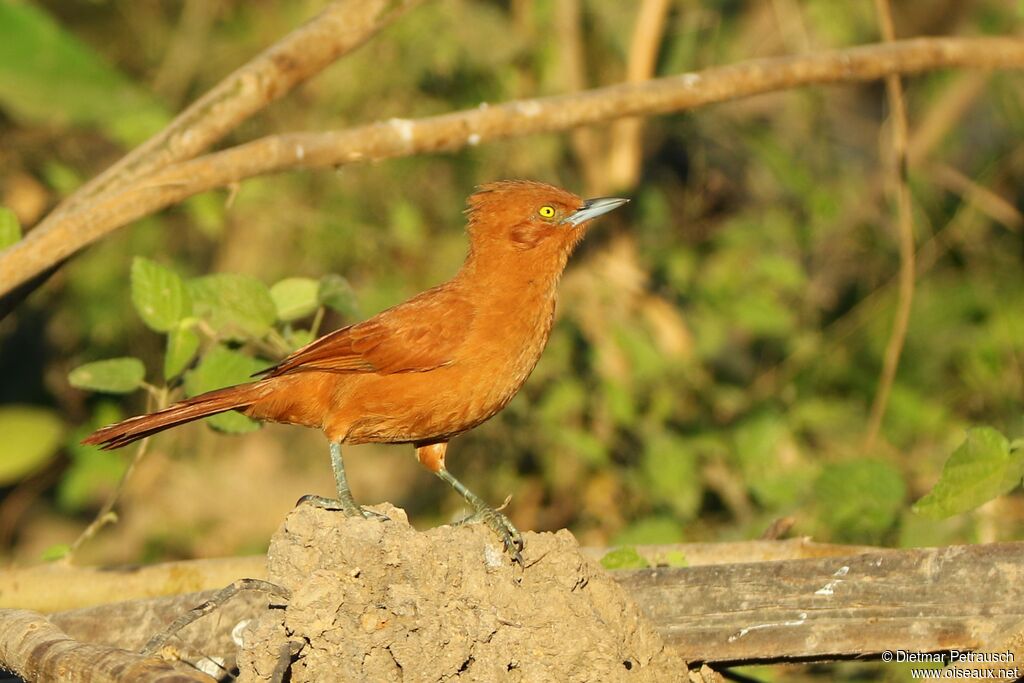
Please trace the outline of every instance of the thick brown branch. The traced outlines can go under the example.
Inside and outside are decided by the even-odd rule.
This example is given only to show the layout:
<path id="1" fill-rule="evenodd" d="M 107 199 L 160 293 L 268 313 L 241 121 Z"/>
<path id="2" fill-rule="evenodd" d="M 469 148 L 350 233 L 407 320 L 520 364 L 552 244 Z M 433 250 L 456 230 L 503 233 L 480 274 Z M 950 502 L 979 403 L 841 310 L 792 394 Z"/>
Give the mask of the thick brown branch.
<path id="1" fill-rule="evenodd" d="M 0 670 L 9 670 L 29 681 L 61 681 L 65 683 L 147 681 L 165 683 L 212 682 L 213 678 L 184 665 L 144 656 L 109 646 L 81 643 L 70 638 L 40 614 L 23 610 L 0 610 Z"/>
<path id="2" fill-rule="evenodd" d="M 49 219 L 23 240 L 0 253 L 0 295 L 122 225 L 201 192 L 261 174 L 297 168 L 318 168 L 439 151 L 450 151 L 496 139 L 563 130 L 625 117 L 680 111 L 749 96 L 808 85 L 868 81 L 894 74 L 910 74 L 950 67 L 994 69 L 1024 67 L 1024 40 L 1005 38 L 924 38 L 815 54 L 757 60 L 699 72 L 592 90 L 584 93 L 512 102 L 415 120 L 394 119 L 340 131 L 272 136 L 162 169 L 119 189 L 103 195 L 76 211 Z"/>

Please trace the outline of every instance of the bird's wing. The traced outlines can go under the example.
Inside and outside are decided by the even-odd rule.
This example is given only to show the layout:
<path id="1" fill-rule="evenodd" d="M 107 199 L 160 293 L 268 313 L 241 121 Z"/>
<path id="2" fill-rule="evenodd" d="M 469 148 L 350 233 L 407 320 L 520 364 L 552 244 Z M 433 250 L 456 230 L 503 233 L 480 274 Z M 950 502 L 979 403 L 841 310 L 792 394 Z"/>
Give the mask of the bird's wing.
<path id="1" fill-rule="evenodd" d="M 474 307 L 468 300 L 450 289 L 441 286 L 425 292 L 368 320 L 332 332 L 299 349 L 266 372 L 271 377 L 300 371 L 321 371 L 343 373 L 377 373 L 422 372 L 449 364 L 458 348 L 463 344 L 473 317 Z"/>

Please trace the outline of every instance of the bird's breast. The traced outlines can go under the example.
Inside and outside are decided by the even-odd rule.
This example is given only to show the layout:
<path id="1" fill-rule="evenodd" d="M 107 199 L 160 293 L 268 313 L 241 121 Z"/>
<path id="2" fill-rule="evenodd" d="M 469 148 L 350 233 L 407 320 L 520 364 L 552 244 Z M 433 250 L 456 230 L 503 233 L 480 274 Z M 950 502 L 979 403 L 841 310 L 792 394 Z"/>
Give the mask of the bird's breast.
<path id="1" fill-rule="evenodd" d="M 373 442 L 409 442 L 450 438 L 482 423 L 504 408 L 524 384 L 539 360 L 550 334 L 554 311 L 554 297 L 513 312 L 490 309 L 478 313 L 474 318 L 465 341 L 451 363 L 431 371 L 352 377 L 352 382 L 340 388 L 336 403 L 338 408 L 324 426 L 330 438 L 352 443 Z"/>

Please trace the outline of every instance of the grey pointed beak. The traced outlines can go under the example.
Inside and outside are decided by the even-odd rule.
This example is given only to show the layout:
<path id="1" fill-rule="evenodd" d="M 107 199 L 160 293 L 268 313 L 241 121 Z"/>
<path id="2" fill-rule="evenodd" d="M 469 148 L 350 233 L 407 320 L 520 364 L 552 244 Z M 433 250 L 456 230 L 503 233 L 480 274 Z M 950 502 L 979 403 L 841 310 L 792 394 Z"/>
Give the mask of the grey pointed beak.
<path id="1" fill-rule="evenodd" d="M 561 223 L 566 223 L 575 227 L 585 222 L 605 214 L 631 201 L 625 198 L 609 198 L 596 198 L 585 200 L 582 208 L 579 209 L 565 218 Z"/>

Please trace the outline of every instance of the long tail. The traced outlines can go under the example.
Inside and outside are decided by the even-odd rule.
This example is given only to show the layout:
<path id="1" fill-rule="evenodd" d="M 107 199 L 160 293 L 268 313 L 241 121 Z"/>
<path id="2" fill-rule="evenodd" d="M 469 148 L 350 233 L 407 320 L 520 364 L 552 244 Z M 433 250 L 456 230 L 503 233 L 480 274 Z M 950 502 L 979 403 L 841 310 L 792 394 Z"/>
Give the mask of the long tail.
<path id="1" fill-rule="evenodd" d="M 99 429 L 83 440 L 82 444 L 99 445 L 105 450 L 120 448 L 141 439 L 169 428 L 215 414 L 247 407 L 266 394 L 265 382 L 254 382 L 224 388 L 212 391 L 181 401 L 159 411 L 131 418 Z"/>

